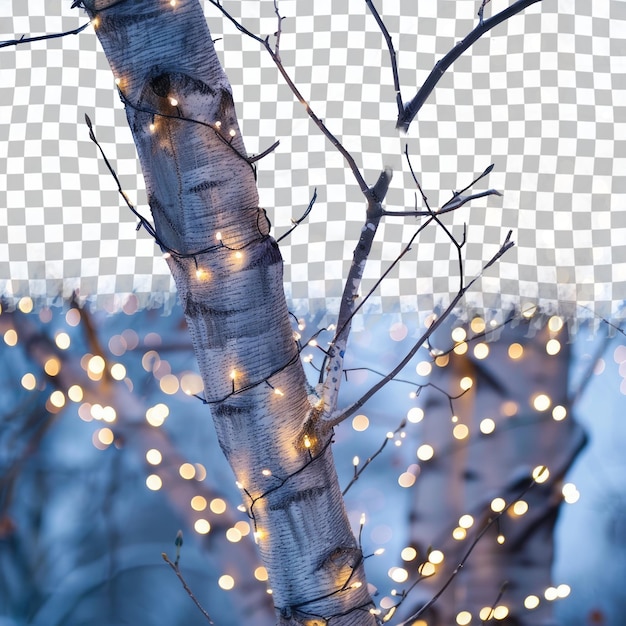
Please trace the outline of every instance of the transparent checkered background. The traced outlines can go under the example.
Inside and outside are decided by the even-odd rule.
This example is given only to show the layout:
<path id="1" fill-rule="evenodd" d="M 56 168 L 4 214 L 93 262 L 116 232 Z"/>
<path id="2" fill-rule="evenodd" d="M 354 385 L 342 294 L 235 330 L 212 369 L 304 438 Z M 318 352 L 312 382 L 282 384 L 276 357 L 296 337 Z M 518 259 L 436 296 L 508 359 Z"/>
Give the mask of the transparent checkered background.
<path id="1" fill-rule="evenodd" d="M 626 2 L 619 0 L 543 0 L 492 31 L 452 66 L 404 138 L 395 129 L 396 109 L 388 57 L 381 34 L 362 0 L 283 0 L 282 61 L 316 111 L 350 151 L 372 185 L 383 167 L 392 166 L 395 175 L 385 206 L 394 210 L 414 207 L 415 188 L 402 154 L 406 145 L 432 207 L 440 206 L 493 161 L 495 169 L 477 188 L 495 187 L 505 196 L 478 200 L 444 219 L 456 235 L 468 223 L 465 274 L 473 277 L 512 228 L 516 247 L 485 274 L 465 300 L 471 309 L 499 309 L 535 303 L 570 317 L 620 317 L 626 293 Z M 79 290 L 80 296 L 113 311 L 133 292 L 144 307 L 175 302 L 174 285 L 155 245 L 124 206 L 83 122 L 85 112 L 94 120 L 96 133 L 127 191 L 146 215 L 150 215 L 130 133 L 105 59 L 91 27 L 76 36 L 0 49 L 0 291 L 10 302 L 26 294 L 48 304 Z M 259 44 L 242 36 L 206 2 L 205 13 L 232 84 L 248 152 L 259 153 L 279 138 L 281 147 L 258 163 L 261 204 L 267 208 L 279 237 L 305 209 L 315 187 L 319 198 L 308 220 L 283 242 L 287 291 L 296 310 L 336 309 L 345 275 L 364 216 L 364 204 L 349 169 L 305 115 Z M 386 0 L 378 3 L 397 48 L 403 98 L 409 101 L 438 58 L 473 28 L 478 2 L 471 0 Z M 445 304 L 459 287 L 457 257 L 441 229 L 428 228 L 366 306 L 367 311 L 418 311 L 426 315 L 436 304 Z M 0 3 L 0 39 L 70 30 L 87 21 L 68 1 L 5 0 Z M 371 256 L 363 293 L 400 252 L 420 222 L 412 218 L 387 218 Z M 251 31 L 264 35 L 277 30 L 272 0 L 224 0 L 225 7 Z M 510 0 L 491 0 L 484 15 L 504 9 Z"/>

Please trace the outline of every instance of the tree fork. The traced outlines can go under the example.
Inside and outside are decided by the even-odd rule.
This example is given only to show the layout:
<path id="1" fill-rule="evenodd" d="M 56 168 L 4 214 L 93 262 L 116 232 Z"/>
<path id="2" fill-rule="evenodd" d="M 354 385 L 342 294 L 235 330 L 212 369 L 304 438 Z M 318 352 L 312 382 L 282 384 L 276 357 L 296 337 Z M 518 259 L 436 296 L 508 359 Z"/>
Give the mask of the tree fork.
<path id="1" fill-rule="evenodd" d="M 83 0 L 115 77 L 141 162 L 158 243 L 165 252 L 181 298 L 220 443 L 232 467 L 252 519 L 263 562 L 267 566 L 279 623 L 286 625 L 321 624 L 366 626 L 376 624 L 364 574 L 362 553 L 349 526 L 332 458 L 330 434 L 316 421 L 321 401 L 309 393 L 290 323 L 282 284 L 282 259 L 276 243 L 269 235 L 269 222 L 259 205 L 254 173 L 239 131 L 229 83 L 219 63 L 199 0 Z"/>

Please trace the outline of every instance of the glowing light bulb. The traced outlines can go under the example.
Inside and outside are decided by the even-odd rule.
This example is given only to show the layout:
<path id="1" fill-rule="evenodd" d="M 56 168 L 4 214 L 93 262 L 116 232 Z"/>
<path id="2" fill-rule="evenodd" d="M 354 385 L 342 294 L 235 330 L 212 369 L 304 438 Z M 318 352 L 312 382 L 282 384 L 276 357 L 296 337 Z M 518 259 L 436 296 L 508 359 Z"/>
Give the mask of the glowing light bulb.
<path id="1" fill-rule="evenodd" d="M 236 131 L 234 129 L 230 129 L 229 131 L 229 135 L 232 137 L 234 137 L 236 135 Z"/>
<path id="2" fill-rule="evenodd" d="M 311 446 L 311 442 L 307 434 L 304 437 L 304 445 L 308 450 Z"/>
<path id="3" fill-rule="evenodd" d="M 178 104 L 178 100 L 175 98 L 171 97 L 170 100 L 170 102 L 171 106 L 176 107 Z"/>
<path id="4" fill-rule="evenodd" d="M 154 132 L 156 127 L 154 123 L 150 123 L 149 128 L 150 132 Z M 169 257 L 169 253 L 165 253 L 163 256 L 165 257 L 163 258 L 169 258 L 164 255 L 167 254 L 168 254 Z"/>

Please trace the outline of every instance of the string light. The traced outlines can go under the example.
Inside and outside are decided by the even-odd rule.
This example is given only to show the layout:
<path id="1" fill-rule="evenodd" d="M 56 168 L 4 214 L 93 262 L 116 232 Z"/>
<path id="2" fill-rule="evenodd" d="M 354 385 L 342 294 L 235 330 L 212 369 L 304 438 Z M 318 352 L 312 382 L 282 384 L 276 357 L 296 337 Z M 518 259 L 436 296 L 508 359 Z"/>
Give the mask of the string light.
<path id="1" fill-rule="evenodd" d="M 178 105 L 178 101 L 176 98 L 172 97 L 170 99 L 170 103 L 172 107 L 176 107 Z"/>

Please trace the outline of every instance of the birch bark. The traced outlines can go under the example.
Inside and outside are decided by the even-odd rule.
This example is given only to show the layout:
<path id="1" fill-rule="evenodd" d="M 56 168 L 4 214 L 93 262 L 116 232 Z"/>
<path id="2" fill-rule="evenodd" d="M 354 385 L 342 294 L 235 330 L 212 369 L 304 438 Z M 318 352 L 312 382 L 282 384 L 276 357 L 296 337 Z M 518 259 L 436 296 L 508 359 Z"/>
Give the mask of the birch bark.
<path id="1" fill-rule="evenodd" d="M 363 571 L 362 553 L 348 524 L 329 444 L 333 433 L 318 423 L 321 401 L 309 393 L 289 319 L 282 283 L 282 259 L 276 243 L 269 235 L 269 223 L 258 202 L 254 171 L 248 160 L 235 115 L 230 86 L 221 67 L 198 0 L 135 0 L 84 0 L 115 77 L 139 154 L 159 244 L 165 250 L 186 316 L 220 445 L 231 465 L 254 524 L 260 553 L 268 572 L 279 623 L 286 625 L 306 624 L 367 625 L 376 623 Z"/>

